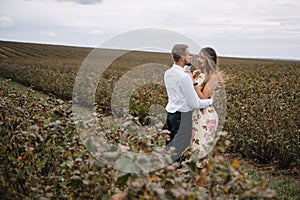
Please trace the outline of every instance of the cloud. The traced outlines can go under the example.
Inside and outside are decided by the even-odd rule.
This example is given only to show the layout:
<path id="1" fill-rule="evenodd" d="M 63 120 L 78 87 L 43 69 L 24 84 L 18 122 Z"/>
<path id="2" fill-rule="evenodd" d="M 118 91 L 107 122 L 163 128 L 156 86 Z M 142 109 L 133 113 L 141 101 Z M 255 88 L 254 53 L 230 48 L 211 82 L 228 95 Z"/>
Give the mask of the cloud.
<path id="1" fill-rule="evenodd" d="M 0 22 L 1 38 L 16 40 L 69 44 L 73 45 L 78 44 L 85 46 L 96 46 L 100 43 L 122 33 L 136 29 L 149 27 L 166 29 L 178 32 L 196 40 L 201 45 L 212 45 L 226 55 L 259 56 L 269 55 L 289 57 L 296 55 L 299 59 L 300 51 L 300 16 L 299 12 L 300 6 L 300 0 L 260 0 L 246 1 L 242 3 L 238 0 L 229 0 L 225 2 L 221 0 L 206 1 L 188 0 L 169 0 L 165 1 L 157 0 L 146 1 L 134 0 L 36 0 L 0 0 Z M 257 49 L 264 49 L 264 51 L 257 51 Z M 40 33 L 39 36 L 33 33 Z M 9 28 L 1 28 L 12 26 Z"/>
<path id="2" fill-rule="evenodd" d="M 57 0 L 60 1 L 67 1 L 76 3 L 81 4 L 87 5 L 100 3 L 103 1 L 101 0 Z"/>
<path id="3" fill-rule="evenodd" d="M 94 30 L 90 32 L 90 34 L 95 35 L 102 35 L 103 33 L 103 31 L 98 29 L 96 30 Z"/>
<path id="4" fill-rule="evenodd" d="M 14 20 L 12 18 L 5 16 L 0 16 L 0 28 L 2 28 L 11 27 L 13 24 Z"/>
<path id="5" fill-rule="evenodd" d="M 52 31 L 48 31 L 50 32 L 42 32 L 42 35 L 45 35 L 51 37 L 55 37 L 56 35 L 56 33 Z"/>

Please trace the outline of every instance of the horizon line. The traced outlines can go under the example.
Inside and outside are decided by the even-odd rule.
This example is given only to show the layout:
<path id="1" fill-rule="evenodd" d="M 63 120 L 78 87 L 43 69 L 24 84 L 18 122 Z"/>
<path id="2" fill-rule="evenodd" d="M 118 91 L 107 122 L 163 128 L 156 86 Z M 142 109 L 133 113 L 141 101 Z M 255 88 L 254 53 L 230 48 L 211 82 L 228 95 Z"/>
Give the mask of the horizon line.
<path id="1" fill-rule="evenodd" d="M 169 53 L 171 52 L 160 51 L 152 49 L 152 51 L 148 49 L 149 50 L 133 49 L 114 48 L 99 47 L 83 45 L 75 44 L 69 44 L 53 43 L 49 43 L 30 41 L 26 41 L 10 40 L 0 39 L 0 41 L 7 42 L 23 43 L 32 44 L 41 44 L 45 45 L 62 46 L 68 47 L 87 48 L 92 48 L 108 49 L 115 50 L 134 51 L 146 52 L 161 53 Z M 249 59 L 268 60 L 274 60 L 293 61 L 299 61 L 300 63 L 300 58 L 294 58 L 266 57 L 249 56 L 245 56 L 227 55 L 218 55 L 218 57 L 231 58 Z"/>

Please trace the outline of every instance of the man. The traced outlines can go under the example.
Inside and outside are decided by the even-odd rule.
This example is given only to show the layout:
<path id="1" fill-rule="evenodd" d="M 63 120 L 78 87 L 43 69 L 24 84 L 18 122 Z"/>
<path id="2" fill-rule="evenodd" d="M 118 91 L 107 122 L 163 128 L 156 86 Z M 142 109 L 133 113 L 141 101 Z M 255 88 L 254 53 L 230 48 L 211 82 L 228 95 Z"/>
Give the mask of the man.
<path id="1" fill-rule="evenodd" d="M 191 65 L 192 56 L 187 45 L 183 44 L 176 44 L 172 49 L 172 56 L 174 63 L 172 67 L 165 72 L 164 76 L 164 80 L 168 96 L 168 103 L 166 107 L 167 115 L 167 126 L 170 133 L 170 139 L 167 143 L 167 148 L 171 147 L 175 147 L 174 155 L 171 156 L 173 162 L 181 161 L 180 160 L 181 155 L 190 144 L 191 140 L 192 126 L 192 113 L 193 109 L 198 108 L 196 109 L 204 108 L 212 104 L 212 99 L 200 99 L 194 89 L 194 84 L 192 79 L 190 75 L 185 72 L 184 65 Z"/>

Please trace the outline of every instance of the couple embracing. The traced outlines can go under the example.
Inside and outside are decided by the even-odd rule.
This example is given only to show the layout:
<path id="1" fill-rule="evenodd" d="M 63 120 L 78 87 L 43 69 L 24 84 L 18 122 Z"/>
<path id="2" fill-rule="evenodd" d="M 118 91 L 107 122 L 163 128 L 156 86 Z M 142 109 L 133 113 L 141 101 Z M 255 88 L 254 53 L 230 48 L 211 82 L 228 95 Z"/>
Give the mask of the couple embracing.
<path id="1" fill-rule="evenodd" d="M 195 70 L 192 74 L 188 69 L 191 64 L 193 56 L 190 52 L 188 46 L 184 44 L 176 44 L 172 49 L 172 56 L 174 63 L 172 67 L 165 72 L 164 76 L 164 80 L 168 96 L 168 103 L 166 107 L 167 115 L 167 125 L 171 139 L 166 143 L 167 147 L 174 147 L 174 155 L 171 157 L 174 162 L 181 162 L 183 157 L 183 153 L 188 149 L 199 153 L 201 158 L 205 158 L 214 145 L 212 141 L 216 138 L 218 121 L 218 116 L 212 104 L 213 102 L 213 93 L 218 84 L 222 79 L 221 75 L 218 70 L 217 61 L 217 56 L 215 50 L 209 47 L 201 49 L 198 58 L 199 69 Z M 201 179 L 201 174 L 205 173 L 204 169 L 202 169 L 202 162 L 198 162 L 200 180 L 199 184 L 202 185 L 205 183 Z"/>

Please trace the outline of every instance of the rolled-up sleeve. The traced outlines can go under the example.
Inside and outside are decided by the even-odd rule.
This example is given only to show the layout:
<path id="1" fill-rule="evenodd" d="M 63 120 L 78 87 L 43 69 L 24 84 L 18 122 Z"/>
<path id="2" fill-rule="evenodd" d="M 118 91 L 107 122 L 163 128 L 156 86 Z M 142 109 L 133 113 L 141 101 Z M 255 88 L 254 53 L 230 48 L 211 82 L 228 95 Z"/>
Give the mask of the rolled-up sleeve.
<path id="1" fill-rule="evenodd" d="M 191 107 L 195 109 L 196 108 L 205 108 L 213 103 L 213 100 L 211 99 L 200 99 L 194 89 L 193 83 L 191 77 L 188 75 L 187 75 L 183 77 L 181 81 L 181 88 L 182 92 L 186 98 L 187 102 L 189 105 Z"/>

